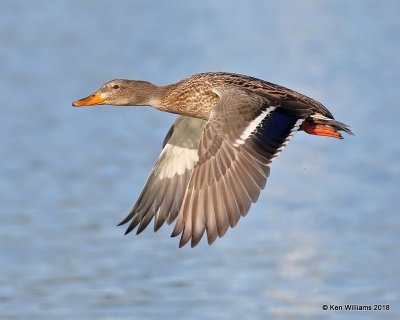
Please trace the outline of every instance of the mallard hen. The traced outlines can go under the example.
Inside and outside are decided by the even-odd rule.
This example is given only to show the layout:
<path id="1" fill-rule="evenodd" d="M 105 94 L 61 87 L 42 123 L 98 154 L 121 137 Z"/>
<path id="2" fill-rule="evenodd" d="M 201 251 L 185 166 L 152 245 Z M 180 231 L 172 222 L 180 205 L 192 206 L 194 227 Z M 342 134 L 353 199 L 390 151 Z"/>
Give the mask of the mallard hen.
<path id="1" fill-rule="evenodd" d="M 137 233 L 142 232 L 154 217 L 154 230 L 158 230 L 166 221 L 169 225 L 176 221 L 172 236 L 177 236 L 181 234 L 180 247 L 191 241 L 192 248 L 197 245 L 206 231 L 209 245 L 213 243 L 217 237 L 222 237 L 229 227 L 234 227 L 241 216 L 245 216 L 265 185 L 270 172 L 270 163 L 286 145 L 293 134 L 299 130 L 315 135 L 326 136 L 342 139 L 341 131 L 352 134 L 348 126 L 334 119 L 330 111 L 319 102 L 290 89 L 252 77 L 237 74 L 218 72 L 210 72 L 191 76 L 179 82 L 164 86 L 157 86 L 149 82 L 133 80 L 113 80 L 103 85 L 98 91 L 87 97 L 73 102 L 75 107 L 106 104 L 120 106 L 148 105 L 158 109 L 180 115 L 169 130 L 164 140 L 162 151 L 136 203 L 125 219 L 120 224 L 129 223 L 126 234 L 137 227 Z"/>

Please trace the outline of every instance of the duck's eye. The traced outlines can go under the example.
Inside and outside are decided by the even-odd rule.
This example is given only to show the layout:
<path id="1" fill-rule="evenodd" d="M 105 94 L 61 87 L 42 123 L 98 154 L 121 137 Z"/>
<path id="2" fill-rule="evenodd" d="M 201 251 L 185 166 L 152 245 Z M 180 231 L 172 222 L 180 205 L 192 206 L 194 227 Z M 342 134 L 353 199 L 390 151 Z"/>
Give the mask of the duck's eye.
<path id="1" fill-rule="evenodd" d="M 114 89 L 119 89 L 120 87 L 120 86 L 116 84 L 111 87 Z"/>

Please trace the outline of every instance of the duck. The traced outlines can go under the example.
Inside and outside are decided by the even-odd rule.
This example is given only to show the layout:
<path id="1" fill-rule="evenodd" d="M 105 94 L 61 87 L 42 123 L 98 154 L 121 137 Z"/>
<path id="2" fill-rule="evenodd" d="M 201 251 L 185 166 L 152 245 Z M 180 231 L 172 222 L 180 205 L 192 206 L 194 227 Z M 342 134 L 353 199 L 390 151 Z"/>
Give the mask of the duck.
<path id="1" fill-rule="evenodd" d="M 155 232 L 163 225 L 175 223 L 171 237 L 180 236 L 179 248 L 188 243 L 194 248 L 206 233 L 209 246 L 218 238 L 224 236 L 228 229 L 235 227 L 239 220 L 249 212 L 252 203 L 256 202 L 269 177 L 271 163 L 279 154 L 296 132 L 303 131 L 312 135 L 343 139 L 341 132 L 353 135 L 349 126 L 336 120 L 328 109 L 318 101 L 288 88 L 250 76 L 225 72 L 207 72 L 190 76 L 176 83 L 160 86 L 147 81 L 120 79 L 111 80 L 89 96 L 71 103 L 75 107 L 102 105 L 123 106 L 150 106 L 161 111 L 177 114 L 177 118 L 165 136 L 161 152 L 135 204 L 119 225 L 128 224 L 125 234 L 137 228 L 136 234 L 141 233 L 153 219 Z"/>

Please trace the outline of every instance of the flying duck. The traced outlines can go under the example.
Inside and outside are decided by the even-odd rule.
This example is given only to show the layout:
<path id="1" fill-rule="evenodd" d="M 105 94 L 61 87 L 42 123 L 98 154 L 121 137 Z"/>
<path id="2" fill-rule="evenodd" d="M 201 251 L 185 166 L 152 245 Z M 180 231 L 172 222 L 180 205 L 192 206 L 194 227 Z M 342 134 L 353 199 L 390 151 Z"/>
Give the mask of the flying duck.
<path id="1" fill-rule="evenodd" d="M 169 130 L 164 140 L 163 148 L 135 204 L 126 217 L 119 225 L 129 223 L 126 234 L 137 227 L 137 234 L 141 233 L 154 218 L 154 230 L 157 231 L 164 223 L 171 224 L 176 220 L 172 236 L 181 235 L 179 246 L 181 247 L 190 241 L 192 247 L 197 245 L 206 232 L 209 245 L 225 234 L 229 227 L 234 227 L 242 216 L 247 214 L 252 203 L 256 202 L 270 173 L 270 164 L 286 145 L 294 133 L 300 130 L 309 134 L 332 137 L 342 139 L 341 131 L 352 134 L 348 126 L 342 122 L 336 121 L 329 110 L 317 101 L 297 92 L 279 85 L 248 76 L 222 72 L 208 72 L 194 75 L 178 82 L 164 86 L 158 86 L 146 81 L 118 79 L 107 82 L 99 90 L 87 97 L 73 102 L 74 107 L 97 105 L 133 106 L 148 105 L 160 110 L 180 115 Z"/>

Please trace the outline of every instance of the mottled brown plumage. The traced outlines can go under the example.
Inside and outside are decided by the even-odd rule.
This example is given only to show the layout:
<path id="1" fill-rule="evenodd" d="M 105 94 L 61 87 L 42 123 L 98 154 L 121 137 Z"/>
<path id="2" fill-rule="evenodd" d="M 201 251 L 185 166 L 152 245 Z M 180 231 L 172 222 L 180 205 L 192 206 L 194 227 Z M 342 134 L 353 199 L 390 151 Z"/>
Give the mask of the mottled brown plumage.
<path id="1" fill-rule="evenodd" d="M 242 75 L 218 72 L 214 73 L 209 72 L 192 76 L 177 83 L 165 86 L 157 86 L 148 82 L 131 80 L 111 80 L 91 96 L 74 102 L 73 106 L 82 106 L 98 104 L 127 105 L 150 105 L 160 110 L 180 114 L 165 138 L 162 151 L 135 205 L 121 224 L 130 222 L 127 233 L 137 227 L 137 233 L 143 231 L 154 217 L 154 229 L 157 230 L 166 222 L 170 224 L 176 221 L 172 236 L 181 235 L 180 247 L 190 241 L 193 248 L 197 245 L 206 231 L 209 244 L 213 243 L 217 237 L 222 237 L 229 227 L 234 227 L 241 216 L 246 215 L 252 203 L 256 202 L 261 191 L 265 186 L 270 170 L 270 164 L 297 130 L 303 130 L 312 134 L 342 138 L 340 131 L 352 134 L 346 125 L 335 120 L 329 110 L 320 103 L 302 94 L 278 85 L 258 79 Z"/>
<path id="2" fill-rule="evenodd" d="M 221 88 L 231 87 L 245 89 L 258 94 L 263 95 L 272 99 L 281 101 L 281 103 L 290 106 L 290 104 L 299 103 L 306 105 L 311 109 L 332 119 L 332 114 L 322 104 L 315 100 L 290 89 L 259 79 L 247 76 L 236 74 L 219 72 L 213 73 L 202 73 L 187 78 L 175 84 L 165 86 L 161 106 L 156 108 L 161 110 L 203 119 L 208 120 L 210 113 L 214 108 L 220 99 L 213 89 L 220 87 Z"/>

